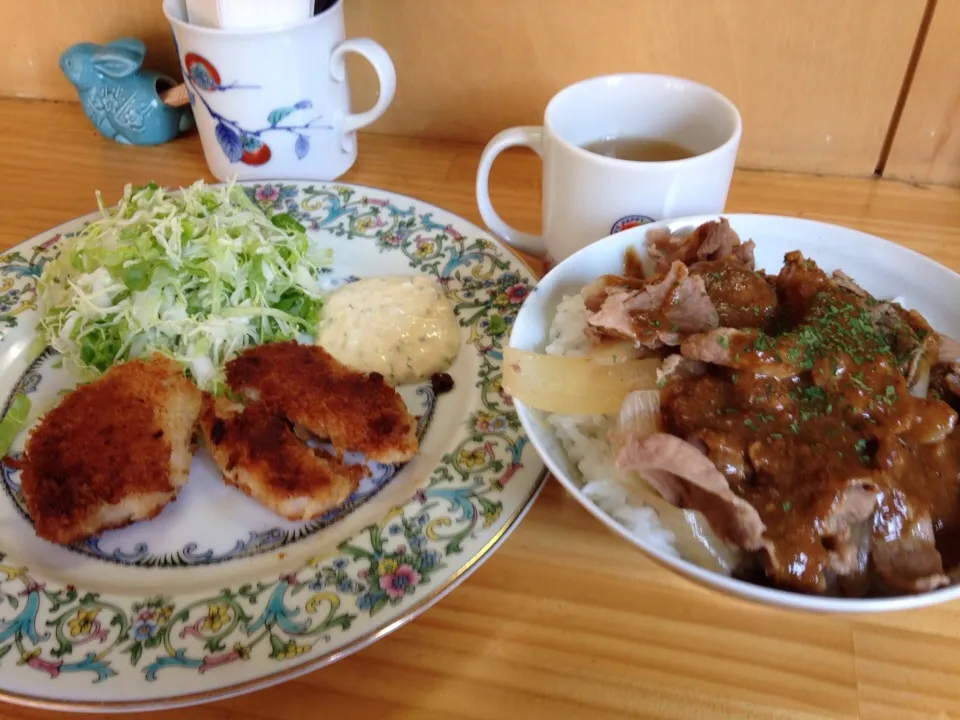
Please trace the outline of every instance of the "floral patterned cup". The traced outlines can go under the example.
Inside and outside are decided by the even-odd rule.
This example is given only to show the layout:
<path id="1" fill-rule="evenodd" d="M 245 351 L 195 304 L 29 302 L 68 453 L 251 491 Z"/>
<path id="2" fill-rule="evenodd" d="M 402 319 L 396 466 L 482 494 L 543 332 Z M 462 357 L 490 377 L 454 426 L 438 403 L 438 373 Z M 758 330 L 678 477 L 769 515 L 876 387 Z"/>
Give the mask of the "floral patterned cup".
<path id="1" fill-rule="evenodd" d="M 332 180 L 346 172 L 357 159 L 356 130 L 377 120 L 391 104 L 396 88 L 395 69 L 386 51 L 371 39 L 345 39 L 343 0 L 302 23 L 264 30 L 220 30 L 189 24 L 178 0 L 164 0 L 164 12 L 172 28 L 187 88 L 208 167 L 219 180 L 295 179 Z M 349 52 L 359 53 L 373 65 L 380 82 L 379 98 L 373 108 L 363 113 L 351 113 L 344 57 Z"/>

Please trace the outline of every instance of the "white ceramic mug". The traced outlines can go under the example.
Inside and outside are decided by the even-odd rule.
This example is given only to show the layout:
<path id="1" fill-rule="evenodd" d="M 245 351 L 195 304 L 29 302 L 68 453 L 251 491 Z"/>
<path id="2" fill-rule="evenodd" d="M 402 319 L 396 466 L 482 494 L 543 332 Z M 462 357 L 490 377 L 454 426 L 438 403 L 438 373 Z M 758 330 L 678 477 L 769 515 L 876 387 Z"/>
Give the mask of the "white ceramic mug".
<path id="1" fill-rule="evenodd" d="M 378 119 L 393 101 L 396 84 L 395 69 L 386 51 L 371 39 L 345 39 L 343 0 L 307 20 L 289 26 L 260 30 L 223 30 L 188 24 L 181 0 L 164 0 L 164 12 L 171 26 L 207 164 L 214 175 L 221 180 L 292 179 L 333 180 L 353 166 L 357 156 L 356 130 Z M 374 66 L 380 82 L 379 97 L 372 110 L 351 114 L 344 56 L 351 51 L 363 56 Z"/>
<path id="2" fill-rule="evenodd" d="M 546 108 L 543 126 L 517 127 L 500 132 L 487 145 L 479 163 L 476 191 L 480 214 L 493 233 L 515 248 L 544 258 L 548 267 L 595 241 L 626 228 L 653 221 L 683 216 L 721 213 L 724 209 L 741 135 L 741 120 L 737 108 L 716 90 L 685 79 L 650 74 L 621 74 L 593 78 L 571 85 L 554 96 Z M 543 161 L 542 208 L 542 236 L 529 235 L 512 228 L 501 219 L 491 204 L 488 187 L 491 165 L 499 153 L 512 146 L 530 147 Z M 671 141 L 695 153 L 691 158 L 668 161 L 635 161 L 612 158 L 585 150 L 582 146 L 597 140 L 634 137 Z"/>

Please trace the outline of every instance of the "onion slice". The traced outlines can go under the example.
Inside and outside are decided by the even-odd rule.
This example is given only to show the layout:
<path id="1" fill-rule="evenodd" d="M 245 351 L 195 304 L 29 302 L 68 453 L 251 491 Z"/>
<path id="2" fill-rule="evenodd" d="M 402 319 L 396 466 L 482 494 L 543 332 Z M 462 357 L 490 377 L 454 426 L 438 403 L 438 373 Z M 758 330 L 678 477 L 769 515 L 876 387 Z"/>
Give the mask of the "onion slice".
<path id="1" fill-rule="evenodd" d="M 666 501 L 643 476 L 635 473 L 627 473 L 624 478 L 624 489 L 636 499 L 655 510 L 664 527 L 674 535 L 675 547 L 683 558 L 703 568 L 729 576 L 742 560 L 742 552 L 728 545 L 718 537 L 703 514 L 697 511 L 679 508 Z M 616 429 L 610 433 L 609 439 L 615 455 L 630 437 L 644 437 L 662 431 L 662 418 L 660 410 L 660 394 L 656 389 L 631 392 L 623 401 Z"/>
<path id="2" fill-rule="evenodd" d="M 660 410 L 660 393 L 656 390 L 642 390 L 632 392 L 625 398 L 620 410 L 620 414 L 618 422 L 618 431 L 622 433 L 630 433 L 643 437 L 661 431 L 662 425 Z"/>
<path id="3" fill-rule="evenodd" d="M 929 388 L 930 374 L 931 370 L 930 365 L 925 356 L 920 356 L 917 361 L 916 367 L 912 375 L 912 383 L 908 390 L 911 396 L 919 398 L 926 398 Z"/>
<path id="4" fill-rule="evenodd" d="M 504 350 L 502 386 L 505 392 L 529 407 L 548 412 L 567 414 L 616 414 L 620 409 L 625 397 L 635 390 L 652 390 L 656 388 L 656 371 L 660 362 L 658 358 L 632 359 L 622 362 L 606 363 L 583 357 L 549 355 L 525 351 L 510 347 Z"/>
<path id="5" fill-rule="evenodd" d="M 743 555 L 741 551 L 728 545 L 714 532 L 704 515 L 698 511 L 681 509 L 669 503 L 641 477 L 631 473 L 630 478 L 631 482 L 624 487 L 633 498 L 652 508 L 657 514 L 663 527 L 673 534 L 675 548 L 682 558 L 702 568 L 729 576 L 742 563 Z"/>
<path id="6" fill-rule="evenodd" d="M 960 361 L 960 342 L 946 335 L 939 334 L 939 350 L 937 360 L 937 364 L 952 364 Z"/>

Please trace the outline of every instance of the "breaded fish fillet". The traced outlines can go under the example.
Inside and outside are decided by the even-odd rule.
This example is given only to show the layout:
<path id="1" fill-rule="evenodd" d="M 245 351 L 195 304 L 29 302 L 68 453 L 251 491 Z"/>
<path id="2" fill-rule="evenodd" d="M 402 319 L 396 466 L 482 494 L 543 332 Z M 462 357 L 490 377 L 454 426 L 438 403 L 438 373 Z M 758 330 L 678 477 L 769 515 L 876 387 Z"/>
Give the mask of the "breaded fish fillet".
<path id="1" fill-rule="evenodd" d="M 366 473 L 364 465 L 346 465 L 328 453 L 312 449 L 299 440 L 285 419 L 261 403 L 254 403 L 245 407 L 225 399 L 204 395 L 199 424 L 207 447 L 223 474 L 225 480 L 278 514 L 292 520 L 309 520 L 346 500 Z"/>
<path id="2" fill-rule="evenodd" d="M 417 452 L 416 424 L 398 393 L 378 373 L 366 374 L 354 371 L 341 364 L 319 346 L 304 345 L 292 342 L 263 344 L 247 350 L 226 365 L 227 382 L 231 388 L 253 401 L 259 401 L 323 439 L 328 439 L 337 451 L 353 451 L 365 454 L 367 458 L 384 463 L 400 463 L 411 459 Z"/>
<path id="3" fill-rule="evenodd" d="M 21 485 L 38 536 L 64 545 L 156 515 L 173 499 L 187 480 L 192 456 L 191 442 L 201 402 L 200 392 L 182 373 L 179 364 L 157 354 L 146 360 L 134 360 L 114 367 L 97 380 L 77 388 L 44 416 L 28 437 L 24 458 Z"/>

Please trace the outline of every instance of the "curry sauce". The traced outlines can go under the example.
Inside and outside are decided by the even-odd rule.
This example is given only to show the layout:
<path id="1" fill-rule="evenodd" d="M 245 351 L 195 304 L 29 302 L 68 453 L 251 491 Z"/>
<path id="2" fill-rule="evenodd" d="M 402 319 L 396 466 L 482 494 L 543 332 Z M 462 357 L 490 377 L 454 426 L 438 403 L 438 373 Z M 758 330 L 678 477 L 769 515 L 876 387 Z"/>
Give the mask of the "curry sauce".
<path id="1" fill-rule="evenodd" d="M 948 583 L 946 572 L 960 560 L 960 435 L 955 430 L 958 403 L 950 388 L 948 368 L 936 367 L 938 336 L 918 313 L 875 299 L 840 272 L 830 276 L 797 252 L 788 254 L 779 276 L 767 276 L 734 256 L 689 264 L 689 274 L 700 276 L 719 318 L 716 328 L 684 337 L 678 346 L 689 371 L 670 374 L 662 383 L 660 398 L 663 430 L 689 442 L 693 451 L 707 454 L 733 493 L 754 508 L 763 524 L 763 550 L 755 556 L 769 583 L 803 592 L 853 594 L 924 591 Z M 680 474 L 675 480 L 687 490 L 677 494 L 685 505 L 703 512 L 716 532 L 730 542 L 737 536 L 736 515 L 698 480 Z M 664 357 L 676 352 L 676 348 L 661 348 Z M 658 468 L 654 457 L 644 467 Z M 633 318 L 640 329 L 645 318 Z"/>

